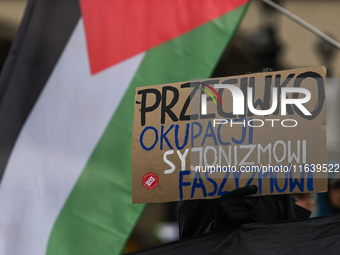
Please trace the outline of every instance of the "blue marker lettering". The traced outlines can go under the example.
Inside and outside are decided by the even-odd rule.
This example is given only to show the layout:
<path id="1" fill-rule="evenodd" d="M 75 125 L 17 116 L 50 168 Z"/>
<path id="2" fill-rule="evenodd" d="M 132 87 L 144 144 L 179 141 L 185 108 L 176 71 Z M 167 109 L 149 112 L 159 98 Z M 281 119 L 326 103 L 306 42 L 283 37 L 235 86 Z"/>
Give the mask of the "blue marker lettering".
<path id="1" fill-rule="evenodd" d="M 179 174 L 179 188 L 180 200 L 184 199 L 183 198 L 183 186 L 190 186 L 191 184 L 191 182 L 183 182 L 183 176 L 186 175 L 190 175 L 190 171 L 186 170 L 187 171 L 180 171 Z"/>
<path id="2" fill-rule="evenodd" d="M 196 190 L 197 188 L 201 188 L 202 190 L 203 196 L 205 197 L 207 196 L 206 189 L 203 182 L 201 178 L 201 176 L 199 172 L 196 172 L 194 179 L 194 181 L 192 187 L 191 198 L 193 198 Z"/>
<path id="3" fill-rule="evenodd" d="M 166 136 L 169 132 L 174 126 L 175 125 L 171 125 L 168 130 L 164 133 L 164 127 L 162 124 L 161 129 L 160 145 L 160 150 L 163 150 L 163 139 L 164 139 L 171 150 L 173 149 L 173 147 L 170 143 L 167 137 Z"/>
<path id="4" fill-rule="evenodd" d="M 147 126 L 149 127 L 145 127 L 140 136 L 140 143 L 143 149 L 149 151 L 154 148 L 158 140 L 158 133 L 157 129 L 151 126 Z M 143 141 L 143 138 L 146 131 L 150 129 L 153 130 L 155 133 L 155 141 L 152 146 L 148 147 L 146 147 Z"/>

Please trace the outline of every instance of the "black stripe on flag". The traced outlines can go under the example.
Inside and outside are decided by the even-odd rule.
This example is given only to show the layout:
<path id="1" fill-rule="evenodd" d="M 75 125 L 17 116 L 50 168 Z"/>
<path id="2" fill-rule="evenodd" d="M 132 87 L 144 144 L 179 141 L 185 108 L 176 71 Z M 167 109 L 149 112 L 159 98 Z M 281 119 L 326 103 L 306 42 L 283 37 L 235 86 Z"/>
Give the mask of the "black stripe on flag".
<path id="1" fill-rule="evenodd" d="M 10 51 L 0 77 L 0 179 L 2 178 L 7 162 L 16 140 L 23 125 L 34 105 L 57 62 L 80 17 L 80 8 L 78 0 L 60 0 L 56 1 L 36 0 L 30 0 L 27 5 L 24 17 L 22 21 L 16 37 Z"/>

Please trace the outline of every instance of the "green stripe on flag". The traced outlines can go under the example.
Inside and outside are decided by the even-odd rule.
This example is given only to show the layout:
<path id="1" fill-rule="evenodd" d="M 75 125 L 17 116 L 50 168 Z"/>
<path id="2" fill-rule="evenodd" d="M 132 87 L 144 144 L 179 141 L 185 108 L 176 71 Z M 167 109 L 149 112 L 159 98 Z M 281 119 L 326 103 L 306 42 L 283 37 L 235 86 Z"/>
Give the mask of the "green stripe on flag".
<path id="1" fill-rule="evenodd" d="M 131 204 L 131 151 L 134 96 L 136 87 L 173 82 L 190 80 L 190 78 L 209 77 L 226 45 L 232 37 L 246 10 L 247 4 L 184 35 L 161 45 L 147 52 L 123 99 L 94 151 L 56 221 L 50 236 L 46 254 L 120 254 L 130 233 L 144 209 L 145 204 Z"/>

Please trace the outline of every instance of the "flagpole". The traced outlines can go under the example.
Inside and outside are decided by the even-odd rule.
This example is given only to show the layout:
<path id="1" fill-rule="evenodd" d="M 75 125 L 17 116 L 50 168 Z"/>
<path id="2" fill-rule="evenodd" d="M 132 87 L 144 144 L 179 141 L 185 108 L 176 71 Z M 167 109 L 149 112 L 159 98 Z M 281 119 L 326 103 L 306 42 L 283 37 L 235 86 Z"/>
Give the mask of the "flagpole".
<path id="1" fill-rule="evenodd" d="M 308 23 L 297 16 L 293 14 L 279 5 L 275 3 L 270 0 L 261 0 L 283 14 L 299 24 L 313 33 L 329 43 L 339 50 L 340 50 L 340 43 L 328 36 L 324 33 L 314 27 Z"/>

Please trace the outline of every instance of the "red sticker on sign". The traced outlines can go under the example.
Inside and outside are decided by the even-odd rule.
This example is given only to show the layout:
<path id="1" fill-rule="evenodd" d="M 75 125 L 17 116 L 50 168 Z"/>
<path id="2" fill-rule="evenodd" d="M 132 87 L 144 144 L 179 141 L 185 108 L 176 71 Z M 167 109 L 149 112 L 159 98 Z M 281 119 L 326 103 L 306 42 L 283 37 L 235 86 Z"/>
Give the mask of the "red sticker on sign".
<path id="1" fill-rule="evenodd" d="M 143 186 L 147 189 L 153 189 L 157 187 L 159 182 L 159 179 L 157 175 L 151 172 L 146 174 L 143 177 L 142 182 Z"/>

